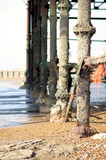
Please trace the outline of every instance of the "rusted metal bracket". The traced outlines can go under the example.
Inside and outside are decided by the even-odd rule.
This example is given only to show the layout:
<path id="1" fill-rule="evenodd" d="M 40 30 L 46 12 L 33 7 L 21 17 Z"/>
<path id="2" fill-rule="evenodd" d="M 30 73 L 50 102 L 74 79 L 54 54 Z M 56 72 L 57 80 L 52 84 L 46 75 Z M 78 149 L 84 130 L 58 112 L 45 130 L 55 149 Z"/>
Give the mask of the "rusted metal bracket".
<path id="1" fill-rule="evenodd" d="M 90 57 L 85 59 L 84 62 L 85 65 L 90 65 L 100 63 L 106 63 L 106 53 L 102 54 L 101 56 L 97 57 Z"/>
<path id="2" fill-rule="evenodd" d="M 81 71 L 81 70 L 83 67 L 83 65 L 88 66 L 97 64 L 102 63 L 106 64 L 106 53 L 104 53 L 104 54 L 98 57 L 88 57 L 82 60 L 78 68 L 77 75 L 79 75 Z"/>

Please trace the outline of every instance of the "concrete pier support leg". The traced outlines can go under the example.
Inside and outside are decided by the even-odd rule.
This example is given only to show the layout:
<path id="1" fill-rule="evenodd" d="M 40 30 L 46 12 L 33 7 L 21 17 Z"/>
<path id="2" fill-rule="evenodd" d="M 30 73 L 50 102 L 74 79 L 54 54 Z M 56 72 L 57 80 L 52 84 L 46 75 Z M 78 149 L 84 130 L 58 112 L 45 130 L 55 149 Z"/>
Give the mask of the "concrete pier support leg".
<path id="1" fill-rule="evenodd" d="M 41 55 L 41 24 L 40 13 L 40 9 L 41 5 L 40 7 L 41 4 L 36 2 L 36 0 L 33 2 L 35 2 L 34 4 L 35 8 L 34 10 L 36 19 L 35 20 L 36 24 L 35 22 L 34 35 L 34 53 L 33 62 L 34 68 L 33 72 L 34 76 L 32 77 L 34 77 L 33 86 L 33 91 L 31 92 L 31 96 L 34 98 L 39 96 L 40 92 L 40 71 Z"/>
<path id="2" fill-rule="evenodd" d="M 37 40 L 35 39 L 37 39 L 36 35 L 37 31 L 36 32 L 37 24 L 37 1 L 35 0 L 33 2 L 33 11 L 32 9 L 33 13 L 33 19 L 32 23 L 33 21 L 32 25 L 33 31 L 32 37 L 33 41 L 32 40 L 33 46 L 32 45 L 33 49 L 33 77 L 32 90 L 34 87 L 34 82 L 36 78 L 36 57 L 38 53 L 36 52 L 36 48 L 37 42 L 36 44 Z"/>
<path id="3" fill-rule="evenodd" d="M 93 134 L 93 130 L 89 128 L 89 122 L 90 104 L 90 73 L 88 69 L 82 68 L 80 73 L 81 74 L 77 75 L 77 125 L 76 129 L 78 134 L 83 137 L 83 136 L 87 136 L 89 134 Z M 88 56 L 90 56 L 90 52 L 91 38 L 95 32 L 95 28 L 92 26 L 91 21 L 91 1 L 85 0 L 80 1 L 80 0 L 78 2 L 78 22 L 76 26 L 75 26 L 73 30 L 76 35 L 78 39 L 78 65 L 80 65 L 82 60 L 83 60 Z"/>
<path id="4" fill-rule="evenodd" d="M 55 98 L 56 88 L 57 82 L 57 78 L 54 67 L 54 62 L 56 61 L 57 57 L 57 51 L 56 53 L 57 49 L 56 40 L 56 34 L 57 36 L 56 31 L 56 27 L 57 29 L 56 24 L 57 20 L 56 13 L 56 0 L 50 0 L 50 70 L 49 85 L 49 90 L 50 96 L 51 98 Z"/>
<path id="5" fill-rule="evenodd" d="M 58 87 L 59 87 L 57 92 L 56 93 L 56 98 L 57 100 L 56 105 L 55 105 L 51 108 L 50 119 L 51 122 L 64 122 L 66 118 L 66 109 L 68 102 L 69 95 L 68 94 L 68 63 L 69 55 L 68 51 L 69 47 L 69 11 L 72 7 L 72 6 L 69 1 L 70 0 L 60 0 L 57 7 L 60 11 L 60 46 L 59 63 L 59 78 Z"/>
<path id="6" fill-rule="evenodd" d="M 41 35 L 41 58 L 40 73 L 40 82 L 41 92 L 40 90 L 42 97 L 45 97 L 47 94 L 47 88 L 46 90 L 47 84 L 47 67 L 46 69 L 45 64 L 47 60 L 47 20 L 48 10 L 42 3 L 41 14 L 42 20 Z"/>
<path id="7" fill-rule="evenodd" d="M 30 34 L 31 30 L 31 16 L 30 12 L 31 8 L 31 3 L 32 2 L 28 1 L 27 16 L 27 57 L 26 55 L 27 59 L 27 64 L 26 68 L 27 66 L 26 75 L 26 83 L 28 88 L 30 88 L 31 84 L 31 53 L 32 55 L 31 50 L 31 38 Z"/>
<path id="8" fill-rule="evenodd" d="M 26 38 L 26 83 L 28 86 L 29 80 L 29 79 L 27 75 L 28 73 L 29 62 L 28 49 L 28 42 L 29 42 L 28 38 L 30 38 L 28 36 L 29 32 L 28 34 L 29 28 L 29 17 L 28 6 L 27 9 L 27 27 L 26 31 L 27 29 Z"/>
<path id="9" fill-rule="evenodd" d="M 36 57 L 35 63 L 36 61 L 35 65 L 36 63 L 35 67 L 36 71 L 36 81 L 35 79 L 36 85 L 35 83 L 34 87 L 39 93 L 40 91 L 40 70 L 41 56 L 41 37 L 40 39 L 41 34 L 40 36 L 41 30 L 41 20 L 39 19 L 37 19 L 37 23 L 36 34 L 36 47 L 35 45 L 36 49 L 36 54 L 37 52 Z"/>

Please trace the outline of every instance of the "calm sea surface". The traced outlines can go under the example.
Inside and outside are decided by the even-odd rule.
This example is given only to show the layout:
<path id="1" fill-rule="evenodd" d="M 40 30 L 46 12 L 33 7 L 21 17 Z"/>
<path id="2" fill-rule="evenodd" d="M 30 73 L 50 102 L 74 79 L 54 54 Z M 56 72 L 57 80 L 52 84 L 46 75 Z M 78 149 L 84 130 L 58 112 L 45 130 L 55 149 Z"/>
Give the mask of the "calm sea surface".
<path id="1" fill-rule="evenodd" d="M 28 90 L 26 89 L 19 89 L 17 85 L 16 85 L 11 82 L 0 81 L 0 128 L 4 127 L 8 127 L 12 126 L 21 125 L 27 123 L 31 118 L 32 117 L 36 114 L 37 114 L 36 112 L 35 99 L 30 98 L 30 94 Z M 106 105 L 106 83 L 101 83 L 101 85 L 99 89 L 99 91 L 96 89 L 94 84 L 92 83 L 90 87 L 91 89 L 91 104 L 94 105 Z"/>

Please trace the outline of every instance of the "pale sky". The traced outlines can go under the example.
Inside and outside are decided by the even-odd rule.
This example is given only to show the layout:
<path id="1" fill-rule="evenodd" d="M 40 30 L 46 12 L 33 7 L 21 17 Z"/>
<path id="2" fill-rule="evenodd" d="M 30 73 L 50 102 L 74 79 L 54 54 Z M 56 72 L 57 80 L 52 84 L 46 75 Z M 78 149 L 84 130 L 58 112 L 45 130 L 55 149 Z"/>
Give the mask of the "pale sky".
<path id="1" fill-rule="evenodd" d="M 26 67 L 26 18 L 26 8 L 27 8 L 24 2 L 24 0 L 0 0 L 0 22 L 1 20 L 0 27 L 0 70 L 6 70 L 25 69 Z M 96 33 L 93 37 L 92 39 L 97 40 L 106 40 L 106 20 L 102 21 L 97 20 L 93 20 L 92 23 L 96 28 Z M 105 52 L 106 54 L 106 42 L 92 42 L 91 49 L 91 55 L 94 56 L 94 55 L 97 56 Z M 77 41 L 70 41 L 70 60 L 71 62 L 76 61 L 77 57 Z M 69 31 L 70 29 L 70 34 L 69 34 L 71 39 L 76 39 L 76 37 L 73 32 L 73 27 L 76 25 L 77 21 L 78 20 L 70 20 Z M 105 17 L 106 19 L 106 10 L 105 10 L 103 11 L 92 11 L 92 17 Z M 76 15 L 77 17 L 77 11 L 70 10 L 70 17 L 72 14 L 72 17 Z M 57 50 L 59 54 L 59 45 L 57 49 Z M 106 5 L 105 4 L 105 9 L 106 9 Z M 49 50 L 48 48 L 48 52 L 50 53 Z"/>
<path id="2" fill-rule="evenodd" d="M 0 0 L 0 39 L 0 70 L 24 69 L 26 66 L 26 7 L 23 1 L 24 0 Z"/>

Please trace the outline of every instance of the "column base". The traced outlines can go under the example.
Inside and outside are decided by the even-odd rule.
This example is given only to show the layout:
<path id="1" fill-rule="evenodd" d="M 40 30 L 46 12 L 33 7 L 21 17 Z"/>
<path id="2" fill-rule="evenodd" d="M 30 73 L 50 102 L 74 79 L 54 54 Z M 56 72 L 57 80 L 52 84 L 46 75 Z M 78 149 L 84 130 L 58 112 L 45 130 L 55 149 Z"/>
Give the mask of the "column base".
<path id="1" fill-rule="evenodd" d="M 40 95 L 40 90 L 38 90 L 34 89 L 31 93 L 31 97 L 34 98 L 38 98 Z"/>
<path id="2" fill-rule="evenodd" d="M 41 94 L 40 95 L 36 101 L 36 103 L 40 105 L 41 106 L 46 107 L 44 106 L 48 107 L 47 106 L 51 107 L 56 103 L 56 99 L 52 99 L 48 96 L 46 97 L 42 97 Z"/>
<path id="3" fill-rule="evenodd" d="M 91 128 L 89 125 L 89 127 L 83 126 L 74 126 L 71 130 L 71 134 L 72 138 L 84 138 L 92 136 L 97 133 L 97 130 L 95 128 Z"/>
<path id="4" fill-rule="evenodd" d="M 57 103 L 51 108 L 50 113 L 50 122 L 57 123 L 61 123 L 66 122 L 66 112 L 67 102 L 62 103 L 61 101 L 57 101 Z"/>

